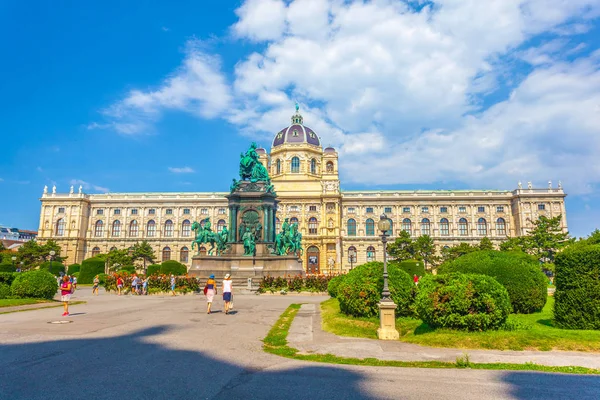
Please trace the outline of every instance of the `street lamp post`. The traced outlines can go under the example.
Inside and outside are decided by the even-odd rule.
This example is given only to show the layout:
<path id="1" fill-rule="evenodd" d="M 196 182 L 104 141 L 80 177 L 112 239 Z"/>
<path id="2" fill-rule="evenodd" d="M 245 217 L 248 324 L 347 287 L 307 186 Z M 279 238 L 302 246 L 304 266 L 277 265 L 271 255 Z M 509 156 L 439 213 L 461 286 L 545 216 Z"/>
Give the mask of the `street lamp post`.
<path id="1" fill-rule="evenodd" d="M 379 340 L 396 340 L 399 338 L 399 334 L 395 327 L 395 310 L 397 306 L 391 298 L 388 283 L 387 256 L 387 232 L 389 232 L 391 228 L 391 220 L 384 214 L 382 214 L 378 223 L 378 228 L 381 232 L 381 237 L 383 245 L 383 249 L 384 269 L 383 274 L 384 282 L 381 300 L 379 304 L 380 316 L 380 327 L 377 332 Z"/>
<path id="2" fill-rule="evenodd" d="M 351 266 L 350 271 L 351 269 L 352 271 L 354 262 L 356 262 L 356 252 L 354 249 L 350 249 L 349 252 L 349 259 Z"/>
<path id="3" fill-rule="evenodd" d="M 52 250 L 49 252 L 50 258 L 50 271 L 52 274 L 52 265 L 54 257 L 56 253 L 54 250 Z"/>

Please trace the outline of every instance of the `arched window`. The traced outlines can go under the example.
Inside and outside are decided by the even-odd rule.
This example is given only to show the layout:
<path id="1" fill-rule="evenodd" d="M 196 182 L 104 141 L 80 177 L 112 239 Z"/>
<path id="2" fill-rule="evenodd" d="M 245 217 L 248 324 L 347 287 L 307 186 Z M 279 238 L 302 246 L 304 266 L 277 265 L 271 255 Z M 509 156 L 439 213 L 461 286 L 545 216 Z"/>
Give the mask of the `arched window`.
<path id="1" fill-rule="evenodd" d="M 130 222 L 129 235 L 131 237 L 137 237 L 138 235 L 139 228 L 138 226 L 138 222 L 135 220 L 134 220 Z"/>
<path id="2" fill-rule="evenodd" d="M 430 235 L 431 231 L 431 227 L 430 220 L 426 218 L 423 218 L 421 222 L 421 235 Z"/>
<path id="3" fill-rule="evenodd" d="M 184 220 L 182 223 L 182 236 L 185 237 L 189 237 L 191 234 L 191 225 L 189 220 Z"/>
<path id="4" fill-rule="evenodd" d="M 468 223 L 466 219 L 465 218 L 461 218 L 458 223 L 458 228 L 460 237 L 461 236 L 467 236 L 468 234 Z"/>
<path id="5" fill-rule="evenodd" d="M 172 237 L 173 235 L 173 223 L 171 220 L 167 220 L 164 225 L 164 237 Z"/>
<path id="6" fill-rule="evenodd" d="M 120 237 L 121 231 L 121 224 L 119 220 L 115 220 L 112 225 L 112 236 L 115 237 Z"/>
<path id="7" fill-rule="evenodd" d="M 112 246 L 109 251 L 111 252 L 117 250 L 117 247 L 116 246 Z"/>
<path id="8" fill-rule="evenodd" d="M 411 234 L 412 228 L 411 226 L 412 224 L 410 219 L 406 218 L 404 218 L 402 222 L 402 230 L 408 232 L 410 236 Z"/>
<path id="9" fill-rule="evenodd" d="M 294 217 L 292 217 L 289 222 L 290 224 L 290 225 L 295 223 L 298 224 L 299 220 L 298 222 L 298 218 Z"/>
<path id="10" fill-rule="evenodd" d="M 276 218 L 275 223 L 276 229 L 276 233 L 279 233 L 281 230 L 281 223 L 279 219 L 280 218 Z"/>
<path id="11" fill-rule="evenodd" d="M 357 251 L 356 247 L 352 246 L 348 248 L 348 262 L 352 264 L 356 263 L 357 261 Z"/>
<path id="12" fill-rule="evenodd" d="M 479 218 L 477 222 L 477 227 L 478 235 L 481 236 L 486 236 L 487 234 L 487 222 L 485 218 Z"/>
<path id="13" fill-rule="evenodd" d="M 366 235 L 369 236 L 374 236 L 375 234 L 375 224 L 373 219 L 369 218 L 370 219 L 367 219 L 365 223 L 366 231 Z"/>
<path id="14" fill-rule="evenodd" d="M 300 165 L 300 161 L 298 157 L 293 157 L 291 161 L 291 172 L 294 173 L 299 173 Z"/>
<path id="15" fill-rule="evenodd" d="M 171 249 L 168 247 L 164 247 L 162 251 L 162 262 L 167 261 L 171 259 Z"/>
<path id="16" fill-rule="evenodd" d="M 443 236 L 449 236 L 449 222 L 447 218 L 442 218 L 440 221 L 440 235 Z"/>
<path id="17" fill-rule="evenodd" d="M 328 161 L 326 164 L 326 171 L 329 173 L 333 173 L 334 171 L 334 165 L 332 161 Z"/>
<path id="18" fill-rule="evenodd" d="M 318 230 L 318 223 L 316 218 L 315 217 L 311 217 L 309 220 L 308 227 L 308 233 L 311 235 L 316 235 Z"/>
<path id="19" fill-rule="evenodd" d="M 310 163 L 310 170 L 312 174 L 316 174 L 316 160 L 313 158 Z"/>
<path id="20" fill-rule="evenodd" d="M 217 226 L 217 232 L 220 233 L 222 231 L 226 224 L 225 220 L 222 220 L 222 219 L 218 221 Z"/>
<path id="21" fill-rule="evenodd" d="M 496 222 L 496 234 L 498 235 L 502 235 L 502 236 L 506 235 L 506 223 L 504 219 L 502 218 L 498 218 Z"/>
<path id="22" fill-rule="evenodd" d="M 56 223 L 56 228 L 55 232 L 56 236 L 63 236 L 64 234 L 65 226 L 65 222 L 63 218 L 60 218 Z"/>
<path id="23" fill-rule="evenodd" d="M 356 236 L 356 221 L 353 219 L 349 219 L 347 222 L 347 235 L 350 236 Z"/>
<path id="24" fill-rule="evenodd" d="M 102 237 L 103 235 L 103 221 L 100 220 L 95 223 L 95 237 Z"/>
<path id="25" fill-rule="evenodd" d="M 367 258 L 367 262 L 375 261 L 375 249 L 373 246 L 369 246 L 366 251 Z"/>
<path id="26" fill-rule="evenodd" d="M 100 254 L 100 248 L 98 247 L 94 247 L 92 250 L 92 257 L 94 257 Z"/>
<path id="27" fill-rule="evenodd" d="M 203 246 L 202 245 L 199 249 L 199 254 L 202 255 L 206 255 L 207 251 L 205 247 Z"/>
<path id="28" fill-rule="evenodd" d="M 189 258 L 189 251 L 187 247 L 182 247 L 180 251 L 180 262 L 185 263 L 187 263 Z"/>
<path id="29" fill-rule="evenodd" d="M 282 160 L 278 159 L 276 161 L 276 174 L 280 174 L 281 172 L 281 161 Z"/>
<path id="30" fill-rule="evenodd" d="M 156 225 L 153 219 L 147 222 L 147 236 L 150 237 L 155 237 L 156 235 Z"/>

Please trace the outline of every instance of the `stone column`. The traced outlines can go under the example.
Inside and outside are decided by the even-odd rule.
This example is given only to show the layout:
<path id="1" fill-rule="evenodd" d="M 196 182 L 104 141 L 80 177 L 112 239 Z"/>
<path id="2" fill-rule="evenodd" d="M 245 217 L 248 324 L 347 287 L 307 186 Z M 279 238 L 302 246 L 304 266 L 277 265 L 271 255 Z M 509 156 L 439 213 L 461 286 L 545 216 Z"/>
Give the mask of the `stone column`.
<path id="1" fill-rule="evenodd" d="M 377 331 L 378 337 L 381 340 L 399 340 L 399 333 L 395 327 L 395 310 L 397 307 L 397 305 L 390 301 L 382 301 L 379 303 L 380 317 L 380 327 Z"/>
<path id="2" fill-rule="evenodd" d="M 238 206 L 235 205 L 230 207 L 230 217 L 229 232 L 229 236 L 228 241 L 231 242 L 236 242 L 237 236 L 237 216 Z"/>

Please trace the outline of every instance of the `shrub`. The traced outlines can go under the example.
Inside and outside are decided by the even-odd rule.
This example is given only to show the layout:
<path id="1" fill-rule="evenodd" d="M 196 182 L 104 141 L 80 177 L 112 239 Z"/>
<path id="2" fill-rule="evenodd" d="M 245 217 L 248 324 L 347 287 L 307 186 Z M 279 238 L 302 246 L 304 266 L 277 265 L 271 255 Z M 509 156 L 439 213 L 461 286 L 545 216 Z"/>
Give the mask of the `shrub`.
<path id="1" fill-rule="evenodd" d="M 554 294 L 555 299 L 554 316 L 557 325 L 564 328 L 577 329 L 600 329 L 600 271 L 600 245 L 591 245 L 587 246 L 576 246 L 572 248 L 567 248 L 556 256 L 555 263 L 556 272 L 555 277 L 556 290 Z"/>
<path id="2" fill-rule="evenodd" d="M 415 302 L 416 309 L 421 319 L 430 326 L 436 328 L 447 328 L 474 331 L 482 331 L 501 328 L 506 321 L 511 310 L 510 300 L 506 288 L 499 283 L 493 278 L 486 275 L 453 273 L 454 274 L 427 275 L 420 281 Z"/>
<path id="3" fill-rule="evenodd" d="M 65 266 L 60 262 L 56 261 L 45 261 L 47 262 L 43 262 L 40 266 L 40 270 L 43 269 L 48 271 L 54 275 L 55 276 L 60 276 L 61 271 L 62 272 L 64 276 L 66 270 Z"/>
<path id="4" fill-rule="evenodd" d="M 172 275 L 179 276 L 187 274 L 187 267 L 184 265 L 174 260 L 164 261 L 161 265 L 160 273 L 167 275 L 174 274 Z"/>
<path id="5" fill-rule="evenodd" d="M 413 260 L 404 260 L 397 264 L 398 267 L 409 274 L 410 277 L 412 277 L 416 274 L 417 276 L 421 277 L 425 275 L 425 269 L 423 261 Z M 391 262 L 395 264 L 397 263 Z"/>
<path id="6" fill-rule="evenodd" d="M 105 264 L 105 260 L 102 258 L 96 257 L 85 259 L 81 264 L 80 274 L 78 282 L 84 284 L 89 284 L 93 283 L 93 280 L 96 275 L 104 273 Z"/>
<path id="7" fill-rule="evenodd" d="M 438 270 L 439 274 L 456 272 L 481 274 L 490 276 L 494 278 L 507 289 L 514 313 L 531 313 L 541 311 L 547 301 L 547 287 L 548 279 L 540 269 L 536 260 L 527 254 L 519 252 L 505 252 L 489 250 L 491 251 L 478 251 L 467 254 L 443 264 Z"/>
<path id="8" fill-rule="evenodd" d="M 0 283 L 2 283 L 6 284 L 10 286 L 12 283 L 17 274 L 18 273 L 8 272 L 0 272 Z"/>
<path id="9" fill-rule="evenodd" d="M 16 271 L 16 267 L 11 264 L 9 264 L 3 263 L 5 264 L 0 264 L 0 272 L 8 272 L 6 273 L 14 272 Z"/>
<path id="10" fill-rule="evenodd" d="M 0 299 L 5 299 L 11 296 L 11 289 L 9 285 L 5 283 L 0 283 Z"/>
<path id="11" fill-rule="evenodd" d="M 378 304 L 381 298 L 381 294 L 383 287 L 383 263 L 379 262 L 370 262 L 359 266 L 350 271 L 338 286 L 337 295 L 340 305 L 340 310 L 347 315 L 366 317 L 374 316 L 378 314 Z M 392 298 L 398 307 L 396 310 L 396 316 L 405 316 L 411 314 L 411 309 L 413 282 L 409 275 L 394 265 L 388 265 L 388 272 L 389 277 L 388 283 Z"/>
<path id="12" fill-rule="evenodd" d="M 339 275 L 332 278 L 331 278 L 328 284 L 327 289 L 329 295 L 334 298 L 337 297 L 338 290 L 339 286 L 343 281 L 346 275 Z"/>
<path id="13" fill-rule="evenodd" d="M 129 265 L 121 267 L 119 271 L 122 272 L 126 272 L 132 274 L 136 273 L 136 269 L 135 266 L 131 265 Z"/>
<path id="14" fill-rule="evenodd" d="M 75 278 L 79 281 L 79 276 L 80 272 L 75 272 L 72 274 L 70 275 Z"/>
<path id="15" fill-rule="evenodd" d="M 158 274 L 160 271 L 161 265 L 159 264 L 152 264 L 147 267 L 147 275 L 151 275 Z"/>
<path id="16" fill-rule="evenodd" d="M 11 290 L 13 295 L 24 298 L 37 298 L 52 299 L 58 288 L 57 280 L 51 273 L 45 270 L 35 270 L 33 271 L 19 273 L 15 278 L 11 286 Z"/>
<path id="17" fill-rule="evenodd" d="M 99 281 L 99 285 L 101 286 L 105 286 L 107 277 L 109 275 L 102 273 L 100 274 L 98 274 Z M 92 284 L 93 282 L 93 277 L 92 279 Z"/>
<path id="18" fill-rule="evenodd" d="M 80 272 L 81 268 L 81 265 L 76 263 L 68 266 L 67 270 L 67 274 L 70 275 L 72 275 L 77 272 Z"/>

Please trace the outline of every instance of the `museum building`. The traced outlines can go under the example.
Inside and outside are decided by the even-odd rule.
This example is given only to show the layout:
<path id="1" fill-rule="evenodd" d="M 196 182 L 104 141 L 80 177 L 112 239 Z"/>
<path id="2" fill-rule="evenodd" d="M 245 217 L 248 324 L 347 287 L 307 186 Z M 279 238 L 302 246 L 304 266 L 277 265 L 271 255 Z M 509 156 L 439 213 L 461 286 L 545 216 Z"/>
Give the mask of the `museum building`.
<path id="1" fill-rule="evenodd" d="M 392 221 L 391 241 L 404 229 L 412 236 L 431 235 L 439 249 L 464 242 L 477 243 L 485 236 L 497 244 L 510 237 L 524 235 L 540 215 L 551 217 L 562 214 L 562 228 L 566 230 L 565 194 L 560 183 L 558 187 L 534 188 L 530 183 L 524 189 L 519 182 L 517 190 L 409 190 L 347 191 L 340 189 L 337 151 L 331 147 L 323 148 L 318 134 L 305 125 L 301 114 L 296 110 L 290 125 L 276 133 L 269 153 L 263 148 L 256 149 L 261 161 L 268 170 L 279 201 L 276 224 L 278 233 L 283 219 L 289 218 L 290 223 L 298 222 L 303 238 L 303 263 L 307 273 L 328 273 L 344 271 L 368 261 L 383 260 L 383 247 L 376 223 L 384 212 Z M 49 193 L 46 187 L 42 196 L 38 241 L 53 239 L 62 247 L 62 256 L 67 258 L 66 263 L 79 263 L 85 259 L 111 250 L 129 248 L 139 241 L 146 240 L 153 246 L 157 262 L 173 259 L 190 266 L 192 260 L 191 243 L 193 238 L 192 223 L 210 217 L 214 230 L 220 231 L 229 222 L 227 192 L 128 193 L 87 194 L 72 187 L 69 193 L 57 193 L 55 186 Z"/>

